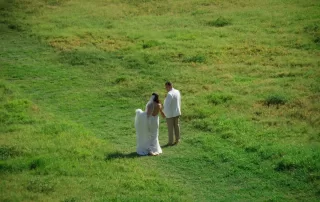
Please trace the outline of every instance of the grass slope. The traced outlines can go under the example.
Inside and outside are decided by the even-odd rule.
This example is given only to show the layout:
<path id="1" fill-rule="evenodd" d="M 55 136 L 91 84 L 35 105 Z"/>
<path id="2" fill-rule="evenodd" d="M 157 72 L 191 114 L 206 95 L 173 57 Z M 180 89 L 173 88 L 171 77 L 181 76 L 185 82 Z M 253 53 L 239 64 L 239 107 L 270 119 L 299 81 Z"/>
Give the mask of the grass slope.
<path id="1" fill-rule="evenodd" d="M 320 110 L 319 33 L 319 2 L 311 0 L 265 1 L 184 1 L 180 0 L 164 1 L 143 0 L 137 1 L 120 0 L 116 1 L 52 0 L 31 1 L 23 0 L 10 1 L 2 0 L 0 4 L 1 14 L 0 34 L 1 52 L 0 148 L 1 156 L 1 201 L 107 201 L 111 200 L 130 201 L 313 201 L 319 200 L 320 159 L 319 138 Z M 134 109 L 143 107 L 151 92 L 158 91 L 163 99 L 165 95 L 163 82 L 170 79 L 183 94 L 182 143 L 177 147 L 164 148 L 164 154 L 155 158 L 144 157 L 140 158 L 135 155 L 135 132 L 133 126 Z M 164 145 L 167 141 L 165 123 L 162 119 L 160 131 L 160 142 Z"/>

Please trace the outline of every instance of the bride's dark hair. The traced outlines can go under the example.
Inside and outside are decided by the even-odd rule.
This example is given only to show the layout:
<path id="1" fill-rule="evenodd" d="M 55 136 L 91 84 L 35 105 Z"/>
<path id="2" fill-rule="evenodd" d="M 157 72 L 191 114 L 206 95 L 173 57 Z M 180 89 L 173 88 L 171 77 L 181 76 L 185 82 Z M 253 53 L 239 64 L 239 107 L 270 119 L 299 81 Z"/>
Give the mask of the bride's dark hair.
<path id="1" fill-rule="evenodd" d="M 161 102 L 159 100 L 159 95 L 156 93 L 152 93 L 152 94 L 154 97 L 153 101 L 157 103 Z"/>

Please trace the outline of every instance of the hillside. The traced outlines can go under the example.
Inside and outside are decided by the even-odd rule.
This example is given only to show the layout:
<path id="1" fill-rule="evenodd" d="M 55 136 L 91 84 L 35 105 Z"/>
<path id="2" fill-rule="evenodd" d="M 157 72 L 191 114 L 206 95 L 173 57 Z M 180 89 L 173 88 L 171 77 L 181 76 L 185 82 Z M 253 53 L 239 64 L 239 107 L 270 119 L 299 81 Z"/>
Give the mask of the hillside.
<path id="1" fill-rule="evenodd" d="M 162 0 L 38 0 L 0 0 L 0 139 L 1 201 L 318 201 L 320 196 L 320 25 L 320 2 L 315 0 L 296 1 L 260 0 Z M 162 155 L 155 157 L 138 157 L 135 153 L 135 134 L 134 123 L 135 109 L 144 108 L 152 92 L 158 92 L 162 101 L 165 97 L 164 82 L 171 80 L 182 95 L 182 143 L 173 147 L 164 147 Z M 160 121 L 160 144 L 164 145 L 168 142 L 165 120 Z"/>

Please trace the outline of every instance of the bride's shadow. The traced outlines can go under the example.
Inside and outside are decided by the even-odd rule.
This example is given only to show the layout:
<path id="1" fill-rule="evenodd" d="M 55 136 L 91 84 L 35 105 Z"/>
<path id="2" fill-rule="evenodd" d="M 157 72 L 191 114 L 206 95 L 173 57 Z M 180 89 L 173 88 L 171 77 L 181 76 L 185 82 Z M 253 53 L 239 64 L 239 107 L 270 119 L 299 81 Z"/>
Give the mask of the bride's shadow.
<path id="1" fill-rule="evenodd" d="M 112 153 L 108 153 L 105 155 L 105 159 L 106 161 L 109 160 L 124 158 L 137 158 L 142 156 L 139 155 L 135 152 L 125 154 L 120 152 L 114 152 Z"/>

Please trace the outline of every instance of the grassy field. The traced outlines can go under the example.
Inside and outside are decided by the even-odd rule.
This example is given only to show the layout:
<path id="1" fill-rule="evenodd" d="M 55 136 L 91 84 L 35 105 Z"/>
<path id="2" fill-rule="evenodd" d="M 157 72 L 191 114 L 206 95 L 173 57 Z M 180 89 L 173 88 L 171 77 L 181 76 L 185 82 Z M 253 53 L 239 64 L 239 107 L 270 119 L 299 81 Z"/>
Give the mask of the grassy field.
<path id="1" fill-rule="evenodd" d="M 320 3 L 316 0 L 149 0 L 0 0 L 0 177 L 0 201 L 228 201 L 320 201 Z M 135 153 L 135 134 L 134 123 L 135 109 L 143 108 L 152 92 L 158 92 L 162 101 L 165 95 L 164 83 L 167 79 L 172 81 L 175 87 L 181 91 L 183 100 L 181 123 L 182 131 L 182 142 L 177 146 L 163 148 L 163 155 L 156 157 L 138 157 Z M 165 120 L 160 121 L 160 144 L 165 145 L 167 140 Z"/>

